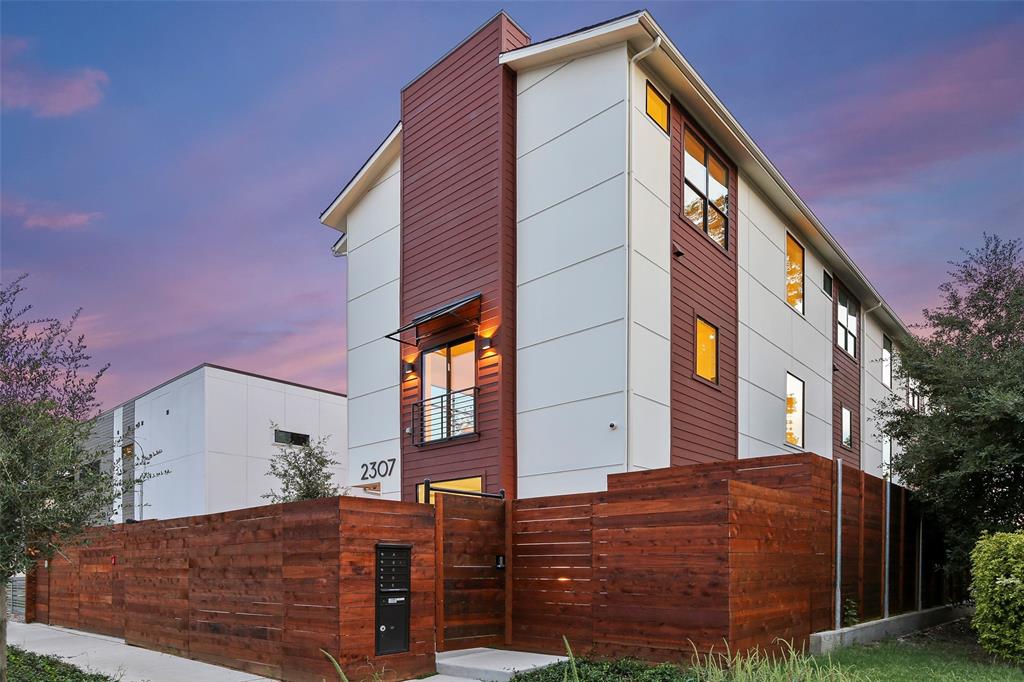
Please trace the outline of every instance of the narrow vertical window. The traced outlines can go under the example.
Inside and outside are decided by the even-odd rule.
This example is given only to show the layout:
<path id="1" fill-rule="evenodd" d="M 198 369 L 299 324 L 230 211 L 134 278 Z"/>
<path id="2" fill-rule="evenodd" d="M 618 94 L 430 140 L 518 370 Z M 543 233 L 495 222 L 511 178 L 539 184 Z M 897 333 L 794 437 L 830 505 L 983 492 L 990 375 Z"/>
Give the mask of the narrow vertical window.
<path id="1" fill-rule="evenodd" d="M 836 343 L 850 355 L 856 357 L 856 348 L 858 333 L 859 304 L 841 285 L 838 290 L 837 311 L 837 330 Z"/>
<path id="2" fill-rule="evenodd" d="M 718 363 L 717 328 L 700 318 L 696 319 L 696 372 L 698 376 L 708 381 L 718 383 Z"/>
<path id="3" fill-rule="evenodd" d="M 786 442 L 791 445 L 803 448 L 804 440 L 804 382 L 791 374 L 787 373 L 786 418 Z"/>
<path id="4" fill-rule="evenodd" d="M 920 410 L 920 397 L 917 389 L 918 385 L 916 381 L 909 379 L 907 381 L 907 403 L 910 408 L 914 410 Z"/>
<path id="5" fill-rule="evenodd" d="M 804 248 L 792 236 L 787 233 L 786 266 L 786 296 L 788 304 L 799 313 L 804 313 Z"/>
<path id="6" fill-rule="evenodd" d="M 822 286 L 823 291 L 828 298 L 832 300 L 833 294 L 833 279 L 831 275 L 828 271 L 823 271 Z"/>
<path id="7" fill-rule="evenodd" d="M 892 340 L 887 336 L 883 335 L 882 353 L 881 360 L 882 360 L 881 381 L 885 387 L 891 388 L 892 382 Z"/>
<path id="8" fill-rule="evenodd" d="M 852 431 L 852 421 L 850 409 L 843 407 L 841 409 L 841 442 L 844 447 L 848 448 L 852 448 L 853 444 Z"/>
<path id="9" fill-rule="evenodd" d="M 684 158 L 683 214 L 686 218 L 698 228 L 702 230 L 724 249 L 728 249 L 728 235 L 729 231 L 728 218 L 728 190 L 729 180 L 727 167 L 691 132 L 685 131 L 683 140 Z"/>
<path id="10" fill-rule="evenodd" d="M 646 86 L 646 113 L 665 133 L 669 133 L 669 103 L 648 80 Z"/>
<path id="11" fill-rule="evenodd" d="M 882 471 L 883 475 L 888 475 L 888 473 L 891 461 L 892 451 L 892 439 L 888 436 L 883 436 L 882 441 Z"/>

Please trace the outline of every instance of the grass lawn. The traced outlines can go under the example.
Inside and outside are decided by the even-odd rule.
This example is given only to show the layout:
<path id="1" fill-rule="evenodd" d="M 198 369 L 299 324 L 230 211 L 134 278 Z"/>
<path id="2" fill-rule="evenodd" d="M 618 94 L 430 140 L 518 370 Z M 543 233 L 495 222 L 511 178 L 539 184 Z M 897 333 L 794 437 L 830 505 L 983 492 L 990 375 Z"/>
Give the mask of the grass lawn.
<path id="1" fill-rule="evenodd" d="M 116 682 L 115 678 L 100 674 L 87 673 L 72 665 L 64 662 L 55 657 L 43 656 L 9 645 L 7 657 L 8 661 L 8 682 Z"/>
<path id="2" fill-rule="evenodd" d="M 932 680 L 938 682 L 1024 682 L 1024 669 L 995 661 L 981 649 L 967 621 L 963 620 L 947 625 L 893 640 L 841 650 L 832 654 L 832 661 L 838 662 L 843 669 L 859 673 L 862 679 L 897 682 Z"/>
<path id="3" fill-rule="evenodd" d="M 995 661 L 980 648 L 967 621 L 961 621 L 895 640 L 842 650 L 829 656 L 817 657 L 797 656 L 783 663 L 747 659 L 728 672 L 717 667 L 685 668 L 667 664 L 652 666 L 633 660 L 603 662 L 576 660 L 577 676 L 569 673 L 570 682 L 899 682 L 1024 682 L 1024 669 Z M 563 682 L 567 663 L 515 676 L 513 682 Z"/>

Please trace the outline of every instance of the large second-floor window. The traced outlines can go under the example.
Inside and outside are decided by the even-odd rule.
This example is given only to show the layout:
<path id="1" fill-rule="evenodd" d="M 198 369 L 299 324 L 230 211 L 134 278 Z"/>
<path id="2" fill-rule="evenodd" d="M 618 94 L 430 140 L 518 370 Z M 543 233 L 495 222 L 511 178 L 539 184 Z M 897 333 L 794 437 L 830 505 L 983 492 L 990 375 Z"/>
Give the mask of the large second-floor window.
<path id="1" fill-rule="evenodd" d="M 728 168 L 688 129 L 684 134 L 684 171 L 683 208 L 685 217 L 692 223 L 707 234 L 724 249 L 728 249 L 728 235 L 729 231 L 728 218 Z"/>
<path id="2" fill-rule="evenodd" d="M 422 444 L 476 433 L 475 340 L 469 339 L 443 346 L 423 353 L 422 360 L 422 384 L 421 399 L 414 408 L 413 436 L 415 442 Z"/>
<path id="3" fill-rule="evenodd" d="M 856 347 L 858 332 L 858 326 L 859 304 L 844 288 L 840 287 L 838 292 L 837 311 L 837 333 L 836 342 L 839 347 L 844 349 L 851 356 L 856 357 L 857 353 Z"/>
<path id="4" fill-rule="evenodd" d="M 883 339 L 881 361 L 881 380 L 884 386 L 891 388 L 892 384 L 892 360 L 893 348 L 891 339 L 887 336 L 883 335 Z"/>
<path id="5" fill-rule="evenodd" d="M 789 305 L 798 312 L 804 313 L 804 249 L 797 240 L 787 233 L 786 266 L 786 298 Z"/>

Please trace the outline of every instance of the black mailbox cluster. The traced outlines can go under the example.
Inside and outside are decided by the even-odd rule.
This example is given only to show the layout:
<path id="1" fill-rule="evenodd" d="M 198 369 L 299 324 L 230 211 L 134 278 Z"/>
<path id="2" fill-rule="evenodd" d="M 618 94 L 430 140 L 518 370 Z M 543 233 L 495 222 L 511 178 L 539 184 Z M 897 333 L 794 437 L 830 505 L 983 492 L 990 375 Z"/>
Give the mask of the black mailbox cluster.
<path id="1" fill-rule="evenodd" d="M 407 545 L 378 544 L 376 548 L 376 655 L 383 655 L 409 651 L 410 596 L 411 576 L 411 547 Z"/>

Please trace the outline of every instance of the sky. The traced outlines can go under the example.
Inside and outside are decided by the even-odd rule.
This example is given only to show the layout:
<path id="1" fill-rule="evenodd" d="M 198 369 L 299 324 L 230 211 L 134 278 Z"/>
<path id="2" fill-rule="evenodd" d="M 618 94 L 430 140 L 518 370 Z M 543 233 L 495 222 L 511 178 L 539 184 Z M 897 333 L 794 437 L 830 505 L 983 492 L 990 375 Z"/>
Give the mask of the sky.
<path id="1" fill-rule="evenodd" d="M 80 325 L 96 364 L 111 363 L 98 395 L 108 408 L 205 361 L 334 390 L 345 391 L 345 262 L 329 253 L 337 234 L 316 219 L 399 119 L 399 89 L 503 7 L 537 41 L 641 8 L 617 2 L 539 3 L 122 2 L 41 3 L 4 1 L 0 6 L 0 274 L 4 282 L 28 272 L 26 299 L 42 314 L 66 317 L 81 307 Z M 750 3 L 649 3 L 646 8 L 898 313 L 908 322 L 918 321 L 962 247 L 977 246 L 984 230 L 1009 237 L 1024 235 L 1024 3 Z"/>

